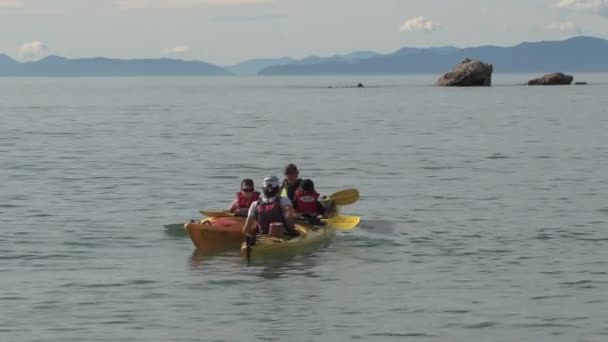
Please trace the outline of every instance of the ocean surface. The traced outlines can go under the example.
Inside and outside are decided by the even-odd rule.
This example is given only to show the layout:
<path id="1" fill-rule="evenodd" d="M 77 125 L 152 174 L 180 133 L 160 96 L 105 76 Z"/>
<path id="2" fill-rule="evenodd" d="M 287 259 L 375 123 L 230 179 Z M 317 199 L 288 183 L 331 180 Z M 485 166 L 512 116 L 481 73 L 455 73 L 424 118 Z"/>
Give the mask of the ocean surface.
<path id="1" fill-rule="evenodd" d="M 0 341 L 467 341 L 608 341 L 608 74 L 575 75 L 590 86 L 536 87 L 517 86 L 532 75 L 496 75 L 492 88 L 444 89 L 431 86 L 436 76 L 388 77 L 162 78 L 0 78 Z M 280 175 L 282 165 L 294 161 L 324 194 L 356 186 L 363 197 L 342 212 L 362 216 L 362 228 L 340 234 L 311 253 L 266 263 L 247 265 L 233 248 L 197 252 L 183 231 L 163 226 L 199 217 L 198 209 L 224 209 L 232 199 L 242 177 L 253 177 L 259 184 L 265 175 Z M 367 88 L 353 88 L 359 81 Z"/>

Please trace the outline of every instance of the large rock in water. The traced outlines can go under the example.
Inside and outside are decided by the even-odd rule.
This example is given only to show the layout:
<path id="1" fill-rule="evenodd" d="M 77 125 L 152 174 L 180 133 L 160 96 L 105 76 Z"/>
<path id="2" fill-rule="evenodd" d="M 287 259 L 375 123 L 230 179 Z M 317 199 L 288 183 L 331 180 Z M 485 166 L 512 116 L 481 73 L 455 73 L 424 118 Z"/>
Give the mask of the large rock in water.
<path id="1" fill-rule="evenodd" d="M 541 77 L 528 81 L 528 85 L 569 85 L 573 82 L 574 77 L 570 75 L 566 75 L 562 73 L 553 73 L 551 74 L 547 74 Z"/>
<path id="2" fill-rule="evenodd" d="M 456 66 L 449 72 L 444 75 L 436 82 L 436 86 L 491 86 L 491 77 L 493 70 L 493 66 L 482 62 L 478 60 L 472 60 L 467 58 Z"/>

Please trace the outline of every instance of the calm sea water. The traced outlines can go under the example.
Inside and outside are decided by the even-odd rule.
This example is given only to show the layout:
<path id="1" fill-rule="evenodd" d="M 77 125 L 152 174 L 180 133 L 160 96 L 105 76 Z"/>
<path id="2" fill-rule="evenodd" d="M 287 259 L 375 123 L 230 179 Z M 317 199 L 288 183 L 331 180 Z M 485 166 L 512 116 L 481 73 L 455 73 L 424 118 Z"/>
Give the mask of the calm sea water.
<path id="1" fill-rule="evenodd" d="M 192 78 L 0 79 L 0 341 L 349 341 L 608 341 L 608 75 L 583 75 L 589 86 L 531 88 L 513 85 L 528 80 L 528 75 L 497 75 L 493 88 L 441 89 L 430 86 L 435 76 L 340 78 Z M 221 209 L 230 202 L 241 178 L 276 174 L 287 162 L 295 162 L 324 194 L 348 187 L 359 187 L 363 198 L 343 212 L 363 216 L 365 229 L 338 234 L 332 242 L 309 254 L 270 264 L 246 266 L 234 250 L 196 254 L 188 237 L 162 226 L 196 217 L 197 209 Z M 364 89 L 347 88 L 360 81 L 369 86 Z M 392 229 L 380 224 L 376 220 L 392 221 Z"/>

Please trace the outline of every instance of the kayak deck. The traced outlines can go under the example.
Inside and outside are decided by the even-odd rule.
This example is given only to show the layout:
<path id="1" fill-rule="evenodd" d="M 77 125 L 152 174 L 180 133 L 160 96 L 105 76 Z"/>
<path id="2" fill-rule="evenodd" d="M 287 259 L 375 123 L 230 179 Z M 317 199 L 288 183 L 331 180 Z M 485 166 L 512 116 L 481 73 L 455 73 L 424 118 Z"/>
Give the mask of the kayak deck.
<path id="1" fill-rule="evenodd" d="M 272 256 L 279 254 L 286 254 L 297 253 L 317 246 L 321 243 L 330 239 L 335 233 L 334 229 L 325 225 L 313 225 L 301 223 L 297 223 L 296 228 L 301 234 L 296 237 L 276 238 L 265 235 L 258 236 L 254 245 L 248 247 L 245 241 L 241 246 L 241 255 L 246 258 L 256 258 Z M 250 248 L 249 257 L 247 251 Z"/>

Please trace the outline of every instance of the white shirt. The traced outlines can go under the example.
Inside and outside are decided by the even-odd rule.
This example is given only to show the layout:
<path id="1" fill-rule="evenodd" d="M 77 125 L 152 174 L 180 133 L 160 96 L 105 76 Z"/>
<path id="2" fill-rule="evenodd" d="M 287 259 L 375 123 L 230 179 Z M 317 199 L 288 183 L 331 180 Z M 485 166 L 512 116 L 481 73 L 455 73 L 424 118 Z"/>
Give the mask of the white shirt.
<path id="1" fill-rule="evenodd" d="M 290 199 L 286 197 L 281 197 L 280 200 L 280 205 L 284 212 L 288 210 L 286 209 L 293 206 Z M 257 205 L 258 201 L 255 201 L 250 207 L 248 213 L 248 217 L 252 217 L 257 218 Z M 277 197 L 274 197 L 270 198 L 262 198 L 263 203 L 269 203 L 273 202 L 276 198 Z"/>

